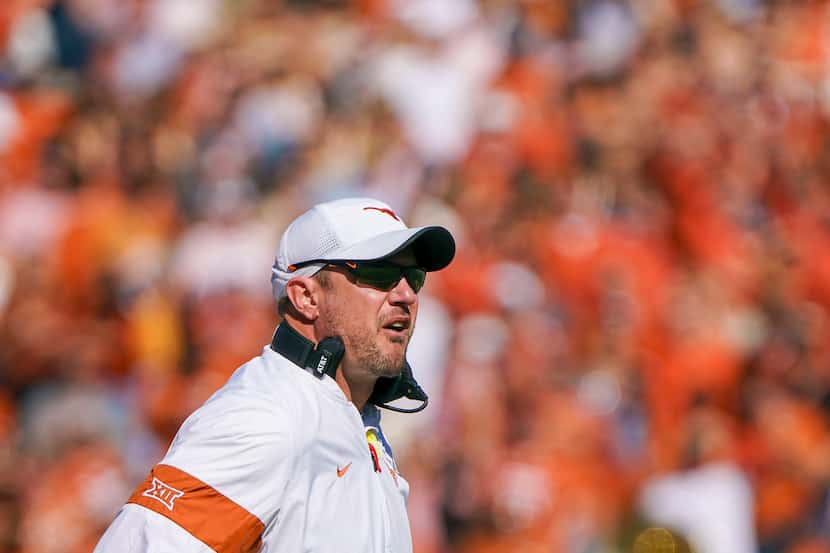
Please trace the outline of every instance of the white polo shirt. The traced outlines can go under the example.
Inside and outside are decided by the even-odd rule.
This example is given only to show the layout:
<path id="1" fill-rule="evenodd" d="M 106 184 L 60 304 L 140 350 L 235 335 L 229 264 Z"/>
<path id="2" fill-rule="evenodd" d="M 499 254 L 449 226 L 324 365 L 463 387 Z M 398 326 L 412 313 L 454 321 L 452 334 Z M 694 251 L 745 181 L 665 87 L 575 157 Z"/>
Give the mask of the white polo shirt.
<path id="1" fill-rule="evenodd" d="M 100 540 L 94 553 L 169 553 L 173 552 L 270 553 L 351 553 L 410 553 L 412 548 L 406 501 L 409 485 L 400 475 L 379 428 L 379 412 L 375 406 L 368 406 L 363 418 L 330 376 L 318 379 L 266 346 L 262 355 L 241 366 L 225 385 L 183 423 L 164 458 L 132 495 Z"/>

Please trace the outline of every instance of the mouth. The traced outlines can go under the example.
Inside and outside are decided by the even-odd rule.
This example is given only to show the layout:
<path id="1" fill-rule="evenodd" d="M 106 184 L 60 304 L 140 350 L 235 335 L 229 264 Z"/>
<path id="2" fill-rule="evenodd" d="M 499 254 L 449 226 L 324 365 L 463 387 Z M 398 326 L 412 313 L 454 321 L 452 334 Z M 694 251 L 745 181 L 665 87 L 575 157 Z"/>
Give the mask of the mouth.
<path id="1" fill-rule="evenodd" d="M 411 325 L 411 321 L 409 317 L 395 317 L 385 322 L 382 326 L 384 332 L 394 337 L 408 337 Z"/>

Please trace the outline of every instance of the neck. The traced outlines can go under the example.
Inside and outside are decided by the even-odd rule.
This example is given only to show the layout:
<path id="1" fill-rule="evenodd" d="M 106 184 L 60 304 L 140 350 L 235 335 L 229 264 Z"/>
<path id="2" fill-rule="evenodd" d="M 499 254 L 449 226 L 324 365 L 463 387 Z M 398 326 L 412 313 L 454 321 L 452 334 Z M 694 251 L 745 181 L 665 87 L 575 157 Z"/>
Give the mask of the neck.
<path id="1" fill-rule="evenodd" d="M 363 408 L 375 387 L 376 377 L 368 377 L 361 373 L 361 367 L 354 368 L 348 350 L 344 354 L 339 366 L 333 374 L 334 379 L 348 400 L 352 402 L 360 412 Z M 320 335 L 313 324 L 305 323 L 287 315 L 283 324 L 287 324 L 300 336 L 309 342 L 312 348 L 317 348 L 320 341 L 327 337 Z"/>
<path id="2" fill-rule="evenodd" d="M 375 383 L 377 379 L 373 377 L 364 381 L 358 381 L 352 376 L 354 371 L 350 370 L 349 365 L 344 355 L 344 360 L 340 368 L 337 372 L 335 379 L 347 398 L 355 405 L 361 413 L 374 388 Z"/>

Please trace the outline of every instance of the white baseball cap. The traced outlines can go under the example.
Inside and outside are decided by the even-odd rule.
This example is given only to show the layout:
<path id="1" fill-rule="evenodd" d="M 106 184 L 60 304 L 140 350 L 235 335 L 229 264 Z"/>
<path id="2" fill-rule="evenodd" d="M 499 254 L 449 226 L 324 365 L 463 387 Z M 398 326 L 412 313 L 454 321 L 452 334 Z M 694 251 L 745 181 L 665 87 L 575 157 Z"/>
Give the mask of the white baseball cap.
<path id="1" fill-rule="evenodd" d="M 428 271 L 440 270 L 450 263 L 455 253 L 455 242 L 449 231 L 445 227 L 433 226 L 408 228 L 397 214 L 386 204 L 378 200 L 369 198 L 348 198 L 317 204 L 295 219 L 283 233 L 272 271 L 271 279 L 274 297 L 278 300 L 285 296 L 286 284 L 290 279 L 301 276 L 311 276 L 320 270 L 329 262 L 364 261 L 377 261 L 392 256 L 410 246 L 420 267 Z M 300 267 L 295 266 L 310 262 L 314 263 Z"/>

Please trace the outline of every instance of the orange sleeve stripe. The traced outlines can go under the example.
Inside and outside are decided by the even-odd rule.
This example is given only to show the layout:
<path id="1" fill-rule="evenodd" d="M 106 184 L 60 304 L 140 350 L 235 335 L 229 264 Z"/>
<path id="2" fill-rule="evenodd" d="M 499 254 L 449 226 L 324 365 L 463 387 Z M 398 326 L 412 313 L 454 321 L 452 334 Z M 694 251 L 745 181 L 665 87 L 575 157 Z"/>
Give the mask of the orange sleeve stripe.
<path id="1" fill-rule="evenodd" d="M 183 471 L 172 466 L 160 464 L 154 467 L 147 479 L 139 486 L 127 502 L 143 506 L 171 520 L 218 553 L 247 553 L 259 550 L 264 524 L 254 515 L 207 484 Z"/>

